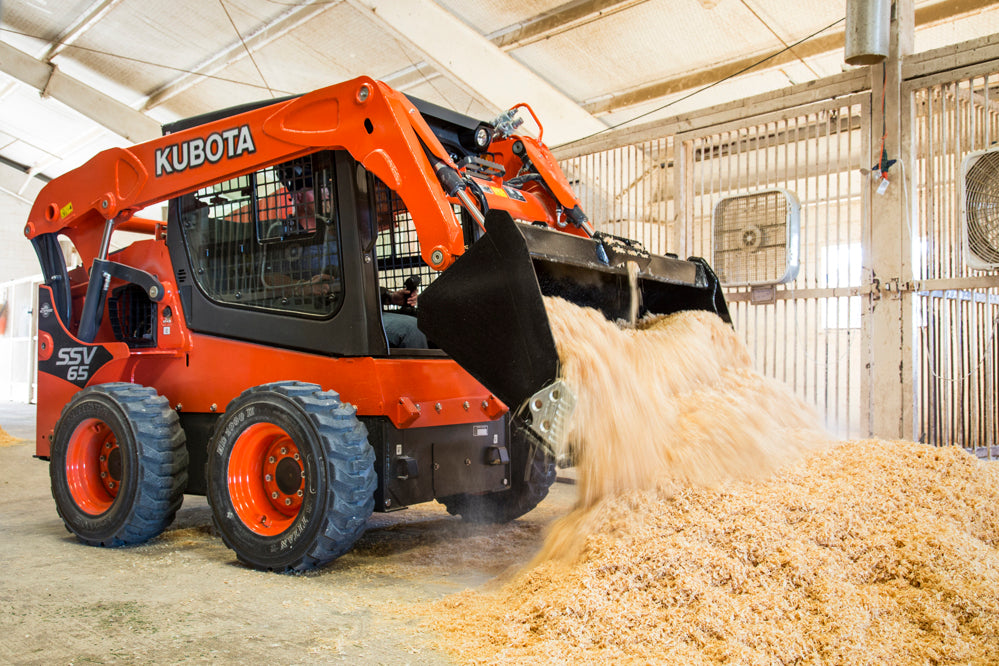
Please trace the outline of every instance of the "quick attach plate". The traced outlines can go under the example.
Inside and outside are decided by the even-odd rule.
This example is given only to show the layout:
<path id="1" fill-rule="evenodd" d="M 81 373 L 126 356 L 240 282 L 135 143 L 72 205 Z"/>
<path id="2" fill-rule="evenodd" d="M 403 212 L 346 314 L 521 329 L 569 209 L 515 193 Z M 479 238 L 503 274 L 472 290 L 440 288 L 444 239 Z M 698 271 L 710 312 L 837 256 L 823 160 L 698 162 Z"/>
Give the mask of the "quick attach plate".
<path id="1" fill-rule="evenodd" d="M 545 450 L 556 459 L 556 463 L 561 466 L 567 456 L 567 448 L 564 443 L 568 433 L 569 421 L 576 405 L 576 398 L 570 389 L 559 379 L 532 395 L 522 407 L 519 413 L 530 429 L 540 440 Z"/>

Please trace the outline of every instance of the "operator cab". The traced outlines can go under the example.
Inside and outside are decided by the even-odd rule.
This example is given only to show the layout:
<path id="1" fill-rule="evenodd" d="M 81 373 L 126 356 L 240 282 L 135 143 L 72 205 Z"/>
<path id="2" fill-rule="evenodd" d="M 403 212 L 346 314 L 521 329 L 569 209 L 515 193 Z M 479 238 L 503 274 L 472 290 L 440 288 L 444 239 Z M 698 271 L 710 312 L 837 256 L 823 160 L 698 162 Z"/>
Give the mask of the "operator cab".
<path id="1" fill-rule="evenodd" d="M 388 303 L 385 294 L 431 283 L 436 274 L 421 258 L 415 228 L 401 198 L 343 151 L 322 151 L 203 188 L 170 202 L 170 225 L 180 233 L 168 233 L 168 243 L 177 273 L 179 289 L 190 329 L 273 345 L 337 355 L 379 356 L 396 353 L 384 331 L 389 319 L 416 327 L 415 312 Z"/>
<path id="2" fill-rule="evenodd" d="M 324 150 L 205 187 L 170 201 L 168 245 L 189 327 L 196 331 L 306 351 L 348 356 L 443 355 L 438 349 L 394 349 L 384 330 L 400 323 L 415 330 L 415 309 L 386 302 L 385 293 L 426 288 L 438 275 L 422 259 L 415 225 L 401 197 L 343 150 Z M 492 137 L 492 126 L 425 102 L 412 100 L 455 160 L 473 159 L 485 149 Z M 168 134 L 264 105 L 246 105 L 178 122 L 163 128 Z M 477 239 L 479 228 L 462 213 L 466 247 Z"/>

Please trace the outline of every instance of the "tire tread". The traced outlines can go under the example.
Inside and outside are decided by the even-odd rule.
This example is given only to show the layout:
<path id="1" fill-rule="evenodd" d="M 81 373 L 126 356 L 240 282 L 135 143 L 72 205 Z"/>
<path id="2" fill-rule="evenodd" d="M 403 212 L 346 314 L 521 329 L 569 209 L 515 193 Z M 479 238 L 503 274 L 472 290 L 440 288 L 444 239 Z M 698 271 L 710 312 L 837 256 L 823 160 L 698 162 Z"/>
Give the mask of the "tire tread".
<path id="1" fill-rule="evenodd" d="M 150 387 L 121 382 L 94 385 L 78 393 L 64 407 L 59 421 L 81 402 L 97 394 L 113 401 L 121 410 L 135 438 L 137 478 L 136 500 L 118 525 L 109 525 L 111 534 L 101 538 L 93 538 L 82 534 L 72 526 L 72 519 L 61 503 L 72 500 L 67 490 L 63 499 L 57 492 L 55 475 L 53 470 L 53 495 L 56 500 L 57 511 L 69 530 L 81 541 L 94 546 L 115 547 L 142 543 L 160 534 L 173 520 L 183 501 L 183 492 L 187 484 L 188 454 L 185 437 L 176 413 L 171 409 L 167 400 Z"/>

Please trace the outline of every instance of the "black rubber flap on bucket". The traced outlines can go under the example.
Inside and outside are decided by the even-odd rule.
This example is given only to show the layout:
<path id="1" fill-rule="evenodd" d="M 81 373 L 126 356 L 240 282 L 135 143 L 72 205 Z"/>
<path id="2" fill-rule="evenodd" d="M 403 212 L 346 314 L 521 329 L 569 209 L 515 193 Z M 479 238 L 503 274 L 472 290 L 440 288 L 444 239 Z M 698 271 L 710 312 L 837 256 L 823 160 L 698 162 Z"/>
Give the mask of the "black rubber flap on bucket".
<path id="1" fill-rule="evenodd" d="M 488 213 L 485 221 L 486 233 L 420 294 L 418 325 L 431 341 L 445 351 L 468 372 L 512 409 L 516 409 L 533 394 L 556 379 L 558 372 L 558 357 L 539 285 L 525 238 L 507 212 L 495 210 Z"/>

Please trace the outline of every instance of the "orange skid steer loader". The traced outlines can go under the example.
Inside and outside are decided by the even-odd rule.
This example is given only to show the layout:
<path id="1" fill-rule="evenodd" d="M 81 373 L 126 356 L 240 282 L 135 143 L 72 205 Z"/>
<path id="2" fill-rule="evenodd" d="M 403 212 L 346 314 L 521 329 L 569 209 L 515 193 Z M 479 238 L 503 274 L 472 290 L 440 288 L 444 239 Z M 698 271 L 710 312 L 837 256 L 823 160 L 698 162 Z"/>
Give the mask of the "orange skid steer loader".
<path id="1" fill-rule="evenodd" d="M 67 528 L 86 544 L 112 546 L 144 542 L 168 527 L 186 493 L 207 495 L 217 531 L 242 562 L 261 569 L 301 571 L 328 562 L 352 548 L 370 515 L 436 499 L 469 521 L 509 521 L 533 509 L 556 477 L 551 444 L 572 408 L 572 399 L 558 382 L 559 363 L 542 297 L 553 295 L 599 309 L 611 318 L 627 317 L 635 304 L 626 263 L 638 264 L 640 314 L 704 308 L 729 318 L 717 280 L 703 260 L 652 255 L 631 241 L 594 233 L 564 175 L 541 140 L 517 133 L 516 108 L 489 124 L 413 99 L 369 78 L 359 78 L 300 96 L 235 108 L 167 125 L 163 137 L 124 149 L 110 149 L 46 185 L 35 202 L 25 229 L 45 273 L 39 296 L 37 457 L 49 461 L 53 498 Z M 143 207 L 169 201 L 166 223 L 133 217 Z M 148 235 L 112 253 L 111 235 L 120 229 Z M 72 241 L 83 264 L 68 268 L 59 238 Z M 415 310 L 412 296 L 423 285 Z"/>

